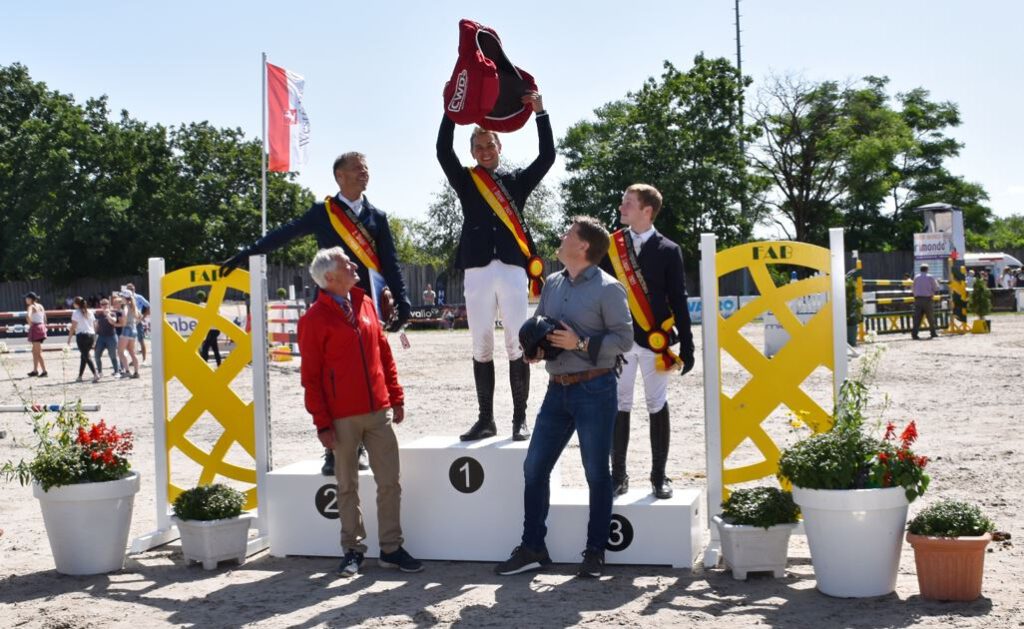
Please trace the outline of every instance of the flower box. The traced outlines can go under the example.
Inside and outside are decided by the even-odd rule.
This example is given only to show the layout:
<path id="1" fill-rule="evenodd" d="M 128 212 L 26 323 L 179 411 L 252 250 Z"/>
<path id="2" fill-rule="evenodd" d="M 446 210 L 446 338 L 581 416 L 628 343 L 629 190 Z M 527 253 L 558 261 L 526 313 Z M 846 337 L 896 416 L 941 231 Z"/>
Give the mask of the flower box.
<path id="1" fill-rule="evenodd" d="M 247 554 L 248 532 L 252 517 L 239 517 L 205 521 L 173 519 L 180 531 L 182 551 L 186 561 L 200 562 L 205 570 L 214 570 L 220 561 L 235 559 L 240 564 L 244 563 Z"/>
<path id="2" fill-rule="evenodd" d="M 788 556 L 788 544 L 792 531 L 797 527 L 796 523 L 777 524 L 767 528 L 749 525 L 737 525 L 726 522 L 719 516 L 714 516 L 714 521 L 719 531 L 725 563 L 730 568 L 734 579 L 745 580 L 749 572 L 771 571 L 774 577 L 784 577 Z"/>

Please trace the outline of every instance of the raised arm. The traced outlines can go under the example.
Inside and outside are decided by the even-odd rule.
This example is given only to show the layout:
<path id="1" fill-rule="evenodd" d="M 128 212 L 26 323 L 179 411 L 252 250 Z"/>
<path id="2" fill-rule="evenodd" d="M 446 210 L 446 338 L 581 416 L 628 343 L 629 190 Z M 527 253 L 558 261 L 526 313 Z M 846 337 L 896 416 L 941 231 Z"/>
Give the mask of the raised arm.
<path id="1" fill-rule="evenodd" d="M 538 157 L 520 173 L 519 179 L 527 189 L 531 190 L 536 187 L 554 163 L 556 155 L 553 134 L 548 114 L 543 108 L 543 103 L 541 95 L 535 92 L 530 92 L 523 96 L 523 103 L 530 103 L 534 109 L 538 134 L 539 148 Z"/>
<path id="2" fill-rule="evenodd" d="M 438 134 L 436 148 L 437 158 L 448 181 L 456 190 L 460 190 L 460 185 L 468 175 L 458 158 L 453 148 L 455 123 L 443 114 Z"/>

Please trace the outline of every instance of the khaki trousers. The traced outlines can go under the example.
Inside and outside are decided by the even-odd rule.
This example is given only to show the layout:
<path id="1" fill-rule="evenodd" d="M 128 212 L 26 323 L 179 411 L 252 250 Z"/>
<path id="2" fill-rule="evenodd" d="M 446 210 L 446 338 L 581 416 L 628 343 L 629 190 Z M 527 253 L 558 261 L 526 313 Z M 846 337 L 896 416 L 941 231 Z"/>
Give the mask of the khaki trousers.
<path id="1" fill-rule="evenodd" d="M 392 425 L 390 408 L 378 411 L 334 420 L 333 425 L 336 437 L 334 448 L 336 462 L 335 471 L 338 488 L 339 513 L 341 522 L 341 544 L 343 551 L 354 550 L 363 554 L 368 550 L 363 542 L 366 536 L 359 499 L 358 444 L 363 443 L 366 448 L 377 489 L 378 534 L 381 551 L 387 553 L 396 551 L 403 543 L 400 521 L 400 501 L 401 497 L 399 447 Z"/>

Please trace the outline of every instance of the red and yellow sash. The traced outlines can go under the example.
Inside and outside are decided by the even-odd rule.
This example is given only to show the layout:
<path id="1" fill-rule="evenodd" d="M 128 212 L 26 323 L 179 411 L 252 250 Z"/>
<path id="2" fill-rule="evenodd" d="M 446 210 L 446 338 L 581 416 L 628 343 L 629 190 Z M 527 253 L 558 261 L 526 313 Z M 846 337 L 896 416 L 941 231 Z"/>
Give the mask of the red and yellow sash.
<path id="1" fill-rule="evenodd" d="M 366 268 L 378 273 L 381 273 L 381 265 L 375 249 L 375 245 L 371 236 L 348 205 L 332 203 L 332 197 L 326 197 L 325 206 L 330 222 L 350 251 L 354 253 Z"/>
<path id="2" fill-rule="evenodd" d="M 543 261 L 532 251 L 524 228 L 519 213 L 508 196 L 486 170 L 479 166 L 468 169 L 471 176 L 479 192 L 491 208 L 512 234 L 524 256 L 528 260 L 526 269 L 529 280 L 529 295 L 534 298 L 539 297 L 543 286 Z"/>
<path id="3" fill-rule="evenodd" d="M 630 310 L 634 320 L 641 329 L 649 334 L 647 338 L 649 348 L 657 354 L 655 362 L 658 371 L 669 371 L 682 362 L 680 358 L 669 349 L 669 333 L 674 325 L 674 317 L 671 316 L 659 324 L 656 322 L 647 292 L 646 283 L 641 273 L 632 242 L 627 229 L 621 229 L 611 234 L 611 241 L 608 255 L 617 278 L 626 290 Z"/>

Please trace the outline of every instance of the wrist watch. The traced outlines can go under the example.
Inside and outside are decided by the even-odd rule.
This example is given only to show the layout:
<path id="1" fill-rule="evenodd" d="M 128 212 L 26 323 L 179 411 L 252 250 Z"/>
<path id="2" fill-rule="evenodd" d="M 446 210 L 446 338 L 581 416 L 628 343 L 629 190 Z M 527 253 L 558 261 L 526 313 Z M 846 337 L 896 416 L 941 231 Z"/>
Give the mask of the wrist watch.
<path id="1" fill-rule="evenodd" d="M 576 351 L 586 351 L 588 343 L 588 339 L 579 336 L 576 346 Z"/>

